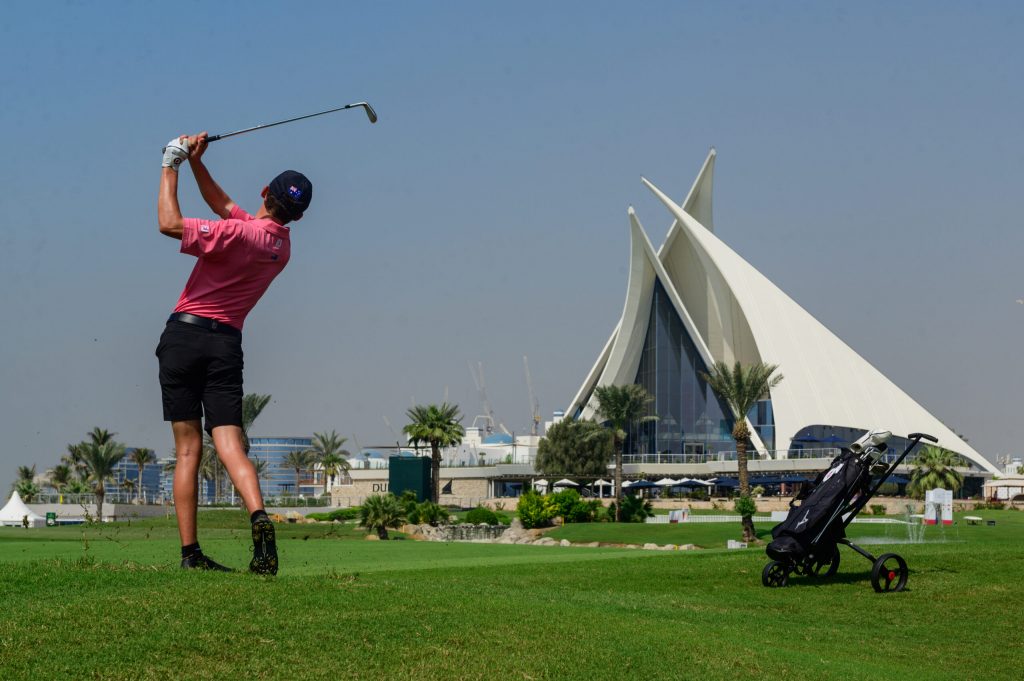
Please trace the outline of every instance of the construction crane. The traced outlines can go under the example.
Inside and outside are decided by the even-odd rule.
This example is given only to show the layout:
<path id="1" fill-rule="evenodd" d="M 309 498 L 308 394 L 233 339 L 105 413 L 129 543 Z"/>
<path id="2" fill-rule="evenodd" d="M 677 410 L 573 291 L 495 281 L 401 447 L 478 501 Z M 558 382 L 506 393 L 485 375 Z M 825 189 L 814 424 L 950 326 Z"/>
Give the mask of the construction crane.
<path id="1" fill-rule="evenodd" d="M 396 453 L 401 453 L 401 439 L 399 435 L 386 415 L 382 415 L 382 418 L 389 429 L 395 438 L 396 446 Z"/>
<path id="2" fill-rule="evenodd" d="M 538 435 L 539 425 L 541 421 L 541 416 L 539 404 L 534 391 L 531 374 L 529 368 L 527 356 L 523 355 L 523 360 L 529 396 L 530 404 L 531 422 L 532 420 L 531 434 L 535 436 Z"/>
<path id="3" fill-rule="evenodd" d="M 479 396 L 483 405 L 484 413 L 477 416 L 474 420 L 482 418 L 486 423 L 485 429 L 488 436 L 494 432 L 495 426 L 507 435 L 511 434 L 503 424 L 496 420 L 493 409 L 487 396 L 482 362 L 478 362 L 475 368 L 471 362 L 468 362 L 468 366 Z"/>

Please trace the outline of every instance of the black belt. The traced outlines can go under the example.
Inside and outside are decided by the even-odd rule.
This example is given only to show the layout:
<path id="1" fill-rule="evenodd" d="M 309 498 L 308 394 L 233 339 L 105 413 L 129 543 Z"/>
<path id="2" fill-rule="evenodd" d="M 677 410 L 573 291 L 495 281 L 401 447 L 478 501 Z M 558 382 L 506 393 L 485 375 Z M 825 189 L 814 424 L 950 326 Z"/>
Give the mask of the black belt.
<path id="1" fill-rule="evenodd" d="M 217 320 L 212 319 L 181 312 L 177 312 L 170 315 L 168 321 L 177 321 L 200 327 L 211 331 L 218 332 L 241 337 L 242 333 L 241 330 Z"/>

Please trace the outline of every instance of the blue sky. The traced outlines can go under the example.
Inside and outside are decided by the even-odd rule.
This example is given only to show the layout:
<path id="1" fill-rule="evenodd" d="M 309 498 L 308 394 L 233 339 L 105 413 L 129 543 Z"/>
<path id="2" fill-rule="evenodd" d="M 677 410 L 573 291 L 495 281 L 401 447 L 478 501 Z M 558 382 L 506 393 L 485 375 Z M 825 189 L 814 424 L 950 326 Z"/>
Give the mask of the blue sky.
<path id="1" fill-rule="evenodd" d="M 193 263 L 154 228 L 160 149 L 173 134 L 203 130 L 222 132 L 360 100 L 373 102 L 381 122 L 371 127 L 360 113 L 337 114 L 219 142 L 207 154 L 213 175 L 242 206 L 255 211 L 259 189 L 282 168 L 299 168 L 315 182 L 314 206 L 293 232 L 293 261 L 246 322 L 247 389 L 275 396 L 254 431 L 282 435 L 334 429 L 366 446 L 395 440 L 382 416 L 400 428 L 409 403 L 441 400 L 446 389 L 470 419 L 481 410 L 466 363 L 483 361 L 496 414 L 514 431 L 526 430 L 530 413 L 521 356 L 528 355 L 543 413 L 567 405 L 622 310 L 628 255 L 627 207 L 633 204 L 655 243 L 662 239 L 671 219 L 640 184 L 641 174 L 681 199 L 711 145 L 719 149 L 715 197 L 716 233 L 839 336 L 992 459 L 1021 452 L 1012 431 L 1023 374 L 1017 348 L 1024 319 L 1019 201 L 1024 155 L 1022 83 L 1024 10 L 1012 3 L 456 3 L 174 3 L 63 3 L 11 4 L 0 29 L 3 153 L 0 304 L 5 322 L 0 338 L 0 485 L 10 481 L 18 464 L 51 465 L 93 426 L 109 428 L 128 444 L 168 452 L 172 440 L 161 416 L 153 348 Z M 181 205 L 190 216 L 208 213 L 185 172 Z"/>

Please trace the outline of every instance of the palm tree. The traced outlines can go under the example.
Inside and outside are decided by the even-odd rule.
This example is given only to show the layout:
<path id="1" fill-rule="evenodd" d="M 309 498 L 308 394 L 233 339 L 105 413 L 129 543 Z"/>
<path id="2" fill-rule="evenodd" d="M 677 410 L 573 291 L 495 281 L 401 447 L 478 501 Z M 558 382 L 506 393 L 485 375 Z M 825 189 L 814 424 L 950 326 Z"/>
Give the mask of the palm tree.
<path id="1" fill-rule="evenodd" d="M 121 481 L 120 485 L 126 492 L 130 501 L 132 493 L 136 488 L 136 481 L 129 478 L 125 478 Z"/>
<path id="2" fill-rule="evenodd" d="M 739 507 L 742 513 L 743 541 L 753 542 L 756 538 L 752 521 L 749 477 L 746 450 L 747 442 L 750 436 L 746 416 L 755 405 L 783 380 L 783 374 L 773 375 L 778 367 L 773 364 L 758 363 L 746 366 L 737 361 L 731 371 L 725 362 L 716 362 L 709 373 L 700 372 L 700 376 L 729 407 L 733 413 L 734 421 L 732 436 L 736 443 L 740 498 Z"/>
<path id="3" fill-rule="evenodd" d="M 25 503 L 31 503 L 34 497 L 41 491 L 38 485 L 37 485 L 31 480 L 20 479 L 14 484 L 14 488 Z"/>
<path id="4" fill-rule="evenodd" d="M 155 453 L 151 449 L 145 448 L 136 448 L 131 453 L 129 457 L 132 462 L 136 464 L 138 471 L 137 482 L 138 480 L 138 492 L 137 501 L 142 501 L 141 496 L 144 490 L 143 481 L 144 466 L 156 463 Z"/>
<path id="5" fill-rule="evenodd" d="M 593 391 L 596 402 L 595 411 L 610 429 L 612 441 L 615 452 L 615 470 L 614 477 L 616 500 L 616 521 L 622 521 L 622 462 L 628 429 L 637 424 L 656 420 L 657 416 L 647 415 L 648 407 L 654 399 L 643 386 L 636 384 L 618 386 L 614 385 L 599 386 Z"/>
<path id="6" fill-rule="evenodd" d="M 17 469 L 17 481 L 20 482 L 24 481 L 31 482 L 34 480 L 36 473 L 36 465 L 34 464 L 31 466 L 19 466 Z"/>
<path id="7" fill-rule="evenodd" d="M 67 454 L 61 457 L 61 463 L 70 467 L 79 481 L 84 481 L 88 475 L 88 471 L 82 458 L 81 451 L 82 443 L 77 444 L 67 444 Z"/>
<path id="8" fill-rule="evenodd" d="M 921 499 L 927 490 L 937 488 L 948 489 L 955 493 L 963 484 L 963 475 L 955 467 L 964 465 L 960 457 L 952 451 L 940 447 L 928 445 L 923 447 L 914 460 L 914 468 L 907 492 L 914 498 Z"/>
<path id="9" fill-rule="evenodd" d="M 89 486 L 81 480 L 76 478 L 76 479 L 71 480 L 65 488 L 65 492 L 68 494 L 77 495 L 85 494 L 89 493 Z"/>
<path id="10" fill-rule="evenodd" d="M 403 427 L 403 431 L 415 447 L 424 442 L 429 443 L 431 448 L 432 502 L 438 503 L 440 491 L 440 476 L 441 448 L 460 445 L 465 432 L 460 422 L 462 418 L 458 406 L 444 402 L 440 405 L 416 405 L 406 411 L 411 423 Z"/>
<path id="11" fill-rule="evenodd" d="M 298 496 L 300 488 L 300 475 L 302 471 L 310 468 L 314 461 L 312 453 L 308 450 L 289 451 L 280 464 L 281 467 L 294 470 L 296 483 L 295 490 L 295 495 Z"/>
<path id="12" fill-rule="evenodd" d="M 264 459 L 256 459 L 252 461 L 257 476 L 258 482 L 261 487 L 261 494 L 263 487 L 262 482 L 268 470 L 268 462 Z"/>
<path id="13" fill-rule="evenodd" d="M 51 469 L 47 474 L 48 481 L 51 487 L 61 494 L 65 488 L 72 480 L 72 472 L 70 467 L 65 464 L 59 464 Z"/>
<path id="14" fill-rule="evenodd" d="M 262 395 L 254 393 L 243 395 L 242 414 L 242 429 L 244 452 L 248 455 L 250 448 L 250 443 L 248 435 L 249 430 L 263 410 L 271 400 L 271 395 Z"/>
<path id="15" fill-rule="evenodd" d="M 214 502 L 218 501 L 221 496 L 221 486 L 224 470 L 211 439 L 208 435 L 204 433 L 202 448 L 198 470 L 199 477 L 203 480 L 214 482 Z"/>
<path id="16" fill-rule="evenodd" d="M 342 448 L 347 439 L 338 435 L 333 429 L 330 433 L 315 433 L 309 451 L 313 457 L 314 461 L 322 465 L 324 472 L 324 495 L 328 489 L 328 481 L 333 484 L 334 479 L 339 472 L 346 472 L 351 468 L 346 458 L 351 456 L 350 452 Z"/>
<path id="17" fill-rule="evenodd" d="M 125 455 L 124 445 L 108 440 L 101 444 L 94 442 L 84 442 L 80 447 L 80 452 L 89 472 L 89 479 L 93 483 L 97 506 L 97 519 L 102 521 L 102 506 L 105 494 L 104 484 L 107 478 L 111 477 L 116 466 Z"/>
<path id="18" fill-rule="evenodd" d="M 405 513 L 403 507 L 391 493 L 383 495 L 377 494 L 366 498 L 363 502 L 360 512 L 361 516 L 361 526 L 377 532 L 379 539 L 388 540 L 388 528 L 398 529 L 405 521 Z"/>
<path id="19" fill-rule="evenodd" d="M 100 445 L 106 444 L 113 441 L 113 439 L 116 434 L 99 427 L 95 427 L 87 434 L 93 444 Z"/>

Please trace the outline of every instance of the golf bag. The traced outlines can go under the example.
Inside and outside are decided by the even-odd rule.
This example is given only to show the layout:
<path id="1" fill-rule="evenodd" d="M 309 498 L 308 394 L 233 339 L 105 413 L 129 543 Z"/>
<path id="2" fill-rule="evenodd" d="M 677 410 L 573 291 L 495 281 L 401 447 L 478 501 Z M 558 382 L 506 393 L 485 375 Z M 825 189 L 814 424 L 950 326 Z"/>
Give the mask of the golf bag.
<path id="1" fill-rule="evenodd" d="M 772 530 L 773 541 L 767 546 L 766 553 L 775 560 L 795 562 L 810 554 L 812 543 L 833 545 L 845 536 L 845 523 L 835 522 L 838 509 L 849 503 L 854 503 L 858 497 L 868 493 L 871 460 L 844 448 L 840 455 L 833 460 L 827 470 L 821 473 L 811 485 L 805 487 L 795 499 L 801 504 L 792 506 L 787 518 Z"/>
<path id="2" fill-rule="evenodd" d="M 882 461 L 891 433 L 887 431 L 870 431 L 842 451 L 811 484 L 805 486 L 791 503 L 787 518 L 772 530 L 773 541 L 765 549 L 771 560 L 762 570 L 762 583 L 767 587 L 783 587 L 787 585 L 791 574 L 813 578 L 829 578 L 837 572 L 840 560 L 839 544 L 843 544 L 873 563 L 871 578 L 873 588 L 878 592 L 901 591 L 905 588 L 909 572 L 905 560 L 897 554 L 887 553 L 877 557 L 846 539 L 845 528 L 922 439 L 937 442 L 935 437 L 922 433 L 910 433 L 905 450 L 888 463 Z"/>

